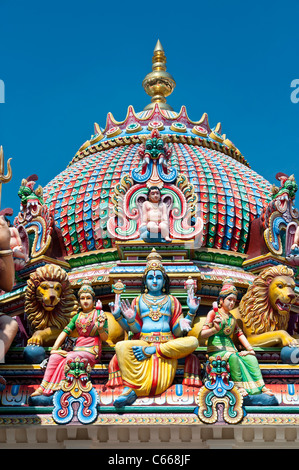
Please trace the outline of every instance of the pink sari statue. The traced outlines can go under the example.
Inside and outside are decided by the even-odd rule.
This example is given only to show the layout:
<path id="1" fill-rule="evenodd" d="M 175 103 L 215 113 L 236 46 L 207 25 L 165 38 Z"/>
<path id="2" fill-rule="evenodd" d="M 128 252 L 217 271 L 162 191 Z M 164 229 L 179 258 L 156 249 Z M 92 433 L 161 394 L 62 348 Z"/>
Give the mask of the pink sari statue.
<path id="1" fill-rule="evenodd" d="M 32 397 L 42 395 L 48 396 L 53 394 L 55 391 L 60 389 L 60 383 L 65 377 L 64 369 L 67 360 L 78 357 L 87 359 L 92 368 L 100 358 L 102 341 L 106 341 L 108 336 L 107 331 L 107 320 L 105 315 L 102 310 L 102 305 L 99 300 L 94 309 L 94 292 L 92 288 L 89 284 L 85 283 L 78 292 L 81 309 L 73 318 L 58 337 L 51 351 L 50 356 L 42 383 L 35 392 L 31 395 Z M 75 346 L 72 351 L 68 352 L 59 348 L 66 339 L 75 329 L 78 334 Z"/>

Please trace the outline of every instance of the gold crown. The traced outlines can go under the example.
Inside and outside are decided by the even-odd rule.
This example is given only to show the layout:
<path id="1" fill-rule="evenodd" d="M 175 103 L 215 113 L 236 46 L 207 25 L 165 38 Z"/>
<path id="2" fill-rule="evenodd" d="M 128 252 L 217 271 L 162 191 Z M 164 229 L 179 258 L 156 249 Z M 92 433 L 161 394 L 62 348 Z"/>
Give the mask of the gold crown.
<path id="1" fill-rule="evenodd" d="M 91 281 L 87 280 L 84 280 L 81 287 L 80 288 L 78 292 L 78 296 L 79 298 L 82 293 L 90 293 L 94 298 L 95 294 L 95 293 L 92 287 L 92 285 Z"/>
<path id="2" fill-rule="evenodd" d="M 219 295 L 224 296 L 228 295 L 232 293 L 236 295 L 237 295 L 237 291 L 236 287 L 235 287 L 232 279 L 231 278 L 227 278 L 223 280 L 223 285 Z"/>
<path id="3" fill-rule="evenodd" d="M 166 273 L 165 269 L 162 263 L 162 258 L 160 254 L 153 248 L 151 253 L 147 256 L 147 262 L 144 274 L 145 275 L 151 270 L 159 270 L 163 273 Z"/>

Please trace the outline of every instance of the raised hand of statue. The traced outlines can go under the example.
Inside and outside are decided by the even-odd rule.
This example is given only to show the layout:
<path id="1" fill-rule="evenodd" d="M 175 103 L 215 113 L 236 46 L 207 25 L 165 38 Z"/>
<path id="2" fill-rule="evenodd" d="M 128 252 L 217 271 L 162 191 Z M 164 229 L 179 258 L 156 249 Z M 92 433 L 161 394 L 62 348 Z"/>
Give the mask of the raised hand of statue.
<path id="1" fill-rule="evenodd" d="M 222 327 L 222 323 L 221 318 L 219 315 L 216 315 L 213 321 L 213 324 L 217 332 L 220 331 L 221 327 Z"/>
<path id="2" fill-rule="evenodd" d="M 10 242 L 11 236 L 9 228 L 7 223 L 3 216 L 0 216 L 0 250 L 6 250 L 10 249 Z"/>
<path id="3" fill-rule="evenodd" d="M 133 323 L 135 319 L 136 315 L 136 314 L 135 310 L 131 308 L 130 302 L 128 300 L 124 300 L 122 301 L 121 302 L 121 310 L 123 315 L 129 323 Z"/>
<path id="4" fill-rule="evenodd" d="M 96 325 L 98 329 L 102 329 L 104 325 L 106 318 L 106 316 L 102 309 L 102 302 L 99 300 L 98 300 L 95 307 L 96 307 L 97 313 L 98 311 L 98 316 L 96 321 Z"/>
<path id="5" fill-rule="evenodd" d="M 116 294 L 115 297 L 115 302 L 110 302 L 109 304 L 110 310 L 113 315 L 116 319 L 120 316 L 121 312 L 120 299 L 120 294 Z"/>
<path id="6" fill-rule="evenodd" d="M 190 314 L 195 314 L 200 304 L 201 300 L 201 298 L 194 295 L 194 287 L 193 285 L 188 289 L 187 304 L 189 308 Z"/>
<path id="7" fill-rule="evenodd" d="M 179 321 L 180 328 L 182 332 L 188 332 L 192 329 L 191 326 L 191 321 L 190 319 L 182 318 Z"/>

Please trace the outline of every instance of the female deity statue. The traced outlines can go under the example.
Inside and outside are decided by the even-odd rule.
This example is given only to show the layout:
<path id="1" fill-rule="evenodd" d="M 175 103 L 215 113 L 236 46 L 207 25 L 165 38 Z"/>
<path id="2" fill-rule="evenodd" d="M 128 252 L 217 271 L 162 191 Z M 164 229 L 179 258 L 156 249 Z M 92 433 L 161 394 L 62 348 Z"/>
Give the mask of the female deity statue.
<path id="1" fill-rule="evenodd" d="M 243 332 L 238 326 L 235 317 L 229 312 L 234 308 L 237 297 L 237 290 L 230 279 L 226 279 L 224 283 L 219 295 L 217 307 L 217 302 L 213 305 L 213 309 L 208 313 L 206 322 L 202 328 L 201 335 L 204 338 L 208 338 L 207 352 L 209 357 L 214 356 L 219 356 L 223 359 L 228 361 L 230 369 L 231 378 L 235 383 L 236 388 L 238 388 L 243 397 L 264 393 L 270 395 L 274 395 L 265 385 L 254 350 L 245 336 Z M 239 352 L 230 336 L 235 335 L 245 349 Z"/>
<path id="2" fill-rule="evenodd" d="M 87 359 L 92 368 L 101 356 L 101 348 L 102 342 L 107 340 L 108 336 L 107 320 L 102 308 L 102 304 L 100 300 L 94 306 L 95 300 L 95 294 L 93 289 L 89 283 L 85 281 L 80 289 L 78 293 L 80 308 L 79 312 L 71 320 L 57 338 L 51 350 L 50 357 L 46 369 L 43 380 L 41 384 L 31 397 L 42 395 L 49 396 L 59 389 L 61 380 L 65 378 L 64 370 L 66 362 L 70 359 L 74 359 L 78 357 Z M 64 342 L 76 329 L 78 336 L 75 341 L 75 345 L 72 351 L 68 352 L 60 348 Z"/>
<path id="3" fill-rule="evenodd" d="M 188 293 L 187 304 L 190 312 L 184 317 L 182 313 L 182 308 L 180 303 L 176 298 L 169 294 L 169 279 L 161 262 L 161 257 L 154 248 L 147 258 L 147 263 L 143 278 L 142 294 L 133 300 L 131 306 L 127 300 L 120 301 L 120 296 L 116 294 L 115 303 L 110 304 L 111 311 L 116 319 L 126 331 L 131 331 L 134 335 L 132 340 L 118 342 L 115 347 L 118 364 L 125 387 L 123 392 L 114 402 L 114 406 L 122 407 L 133 403 L 137 397 L 161 394 L 172 384 L 178 364 L 178 359 L 183 358 L 191 354 L 198 347 L 198 339 L 192 336 L 183 336 L 189 332 L 201 300 L 195 296 L 192 288 Z"/>

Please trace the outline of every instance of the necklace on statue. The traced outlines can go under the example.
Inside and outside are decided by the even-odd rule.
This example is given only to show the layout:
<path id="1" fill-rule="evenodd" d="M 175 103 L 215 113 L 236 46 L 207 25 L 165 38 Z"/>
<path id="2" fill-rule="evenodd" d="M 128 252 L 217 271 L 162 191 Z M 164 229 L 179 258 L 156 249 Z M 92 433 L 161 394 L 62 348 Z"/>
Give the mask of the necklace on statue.
<path id="1" fill-rule="evenodd" d="M 84 313 L 85 312 L 80 312 L 79 316 L 76 323 L 81 328 L 83 333 L 86 333 L 88 328 L 92 322 L 93 318 L 93 315 L 90 315 L 94 312 L 90 312 Z M 90 317 L 90 318 L 87 317 L 91 316 Z M 87 321 L 84 321 L 85 320 Z"/>
<path id="2" fill-rule="evenodd" d="M 168 302 L 168 296 L 164 295 L 156 297 L 143 294 L 142 298 L 144 302 L 147 306 L 149 310 L 149 317 L 154 321 L 158 321 L 161 317 L 163 314 L 161 311 L 162 307 Z"/>

